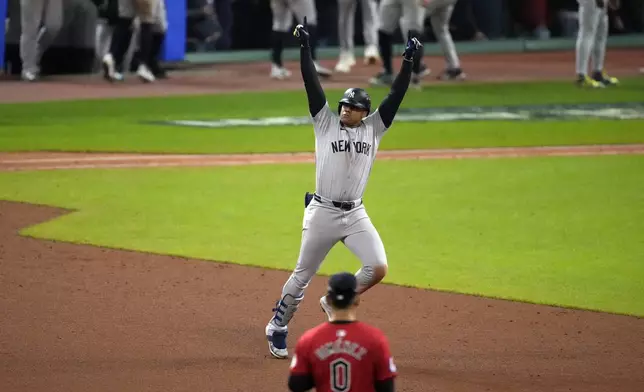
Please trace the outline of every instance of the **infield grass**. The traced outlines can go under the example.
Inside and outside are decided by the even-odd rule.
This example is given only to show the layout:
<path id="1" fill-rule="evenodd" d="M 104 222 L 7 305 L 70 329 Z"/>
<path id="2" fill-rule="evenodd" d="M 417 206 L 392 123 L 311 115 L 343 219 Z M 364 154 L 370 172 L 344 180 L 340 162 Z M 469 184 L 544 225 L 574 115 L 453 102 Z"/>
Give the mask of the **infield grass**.
<path id="1" fill-rule="evenodd" d="M 386 282 L 421 287 L 644 316 L 644 236 L 644 156 L 604 156 L 507 159 L 377 162 L 364 201 L 384 241 L 391 270 Z M 314 168 L 311 164 L 234 167 L 139 169 L 0 173 L 0 198 L 77 209 L 73 214 L 23 230 L 23 234 L 44 238 L 290 270 L 296 261 L 300 238 L 304 192 L 314 187 Z M 359 267 L 358 262 L 340 243 L 331 253 L 320 272 L 325 274 Z"/>
<path id="2" fill-rule="evenodd" d="M 182 119 L 203 120 L 273 116 L 306 116 L 308 112 L 304 91 L 223 94 L 208 96 L 116 99 L 0 105 L 0 151 L 94 151 L 200 153 L 245 153 L 311 151 L 314 145 L 310 126 L 267 127 L 240 127 L 224 129 L 205 129 L 141 123 L 145 121 L 178 120 Z M 382 149 L 405 149 L 552 145 L 644 143 L 644 120 L 616 121 L 590 120 L 578 122 L 511 122 L 395 123 L 390 134 L 383 140 Z M 620 88 L 593 91 L 578 89 L 568 82 L 487 84 L 475 83 L 430 86 L 421 91 L 409 90 L 401 108 L 544 104 L 642 102 L 644 94 L 644 77 L 624 79 Z M 376 106 L 388 90 L 381 88 L 370 89 Z M 331 103 L 337 101 L 343 90 L 329 90 L 326 95 Z"/>

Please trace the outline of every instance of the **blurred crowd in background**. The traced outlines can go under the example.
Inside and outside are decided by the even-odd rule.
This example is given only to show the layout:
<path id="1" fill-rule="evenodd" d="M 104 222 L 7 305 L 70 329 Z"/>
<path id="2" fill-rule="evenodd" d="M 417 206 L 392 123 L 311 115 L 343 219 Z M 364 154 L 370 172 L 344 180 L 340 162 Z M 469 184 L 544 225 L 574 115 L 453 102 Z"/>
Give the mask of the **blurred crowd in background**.
<path id="1" fill-rule="evenodd" d="M 85 73 L 100 66 L 97 57 L 98 37 L 101 23 L 100 6 L 109 0 L 9 0 L 5 24 L 6 38 L 4 71 L 10 74 L 20 73 L 21 8 L 41 2 L 58 5 L 59 9 L 43 17 L 44 12 L 34 12 L 32 18 L 48 29 L 33 30 L 39 34 L 45 33 L 48 37 L 38 36 L 38 41 L 57 54 L 43 53 L 43 67 L 54 73 Z M 449 23 L 449 29 L 455 41 L 500 40 L 520 37 L 539 40 L 561 37 L 575 38 L 578 28 L 578 0 L 459 0 L 456 4 Z M 231 50 L 271 49 L 272 12 L 269 0 L 186 0 L 186 52 L 191 53 L 200 52 L 213 53 Z M 644 0 L 621 0 L 621 9 L 610 12 L 610 35 L 644 33 Z M 318 47 L 338 47 L 338 0 L 315 0 L 318 24 Z M 360 1 L 358 5 L 355 20 L 355 46 L 364 45 Z M 429 18 L 426 18 L 422 39 L 426 42 L 435 41 Z M 296 41 L 292 40 L 284 46 L 296 46 Z M 397 34 L 398 43 L 402 42 L 403 34 Z"/>
<path id="2" fill-rule="evenodd" d="M 521 37 L 535 39 L 546 39 L 558 37 L 575 38 L 577 31 L 577 0 L 459 0 L 456 4 L 450 24 L 451 33 L 455 41 L 468 41 L 485 39 L 494 40 Z M 241 49 L 261 49 L 270 47 L 271 15 L 269 0 L 188 0 L 187 47 L 188 52 L 204 52 Z M 644 0 L 622 0 L 620 10 L 611 13 L 611 35 L 640 33 L 644 32 Z M 337 16 L 338 0 L 316 0 L 319 24 L 319 46 L 338 46 Z M 356 45 L 363 45 L 360 6 L 356 15 L 355 39 Z M 434 38 L 427 18 L 424 34 L 429 42 Z"/>

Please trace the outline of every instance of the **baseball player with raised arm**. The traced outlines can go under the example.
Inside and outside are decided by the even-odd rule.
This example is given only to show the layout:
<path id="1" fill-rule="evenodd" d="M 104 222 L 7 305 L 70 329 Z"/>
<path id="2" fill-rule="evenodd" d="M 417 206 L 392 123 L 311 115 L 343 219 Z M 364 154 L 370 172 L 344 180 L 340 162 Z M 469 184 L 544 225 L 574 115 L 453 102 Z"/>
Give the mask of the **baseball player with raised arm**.
<path id="1" fill-rule="evenodd" d="M 579 23 L 578 35 L 576 45 L 576 68 L 577 78 L 576 83 L 582 87 L 599 88 L 619 84 L 617 79 L 606 74 L 604 70 L 604 64 L 609 30 L 608 13 L 608 8 L 619 9 L 619 0 L 577 0 L 579 5 L 578 17 Z M 588 76 L 589 60 L 592 60 L 592 73 L 590 77 Z"/>
<path id="2" fill-rule="evenodd" d="M 418 39 L 409 34 L 400 70 L 388 94 L 375 111 L 371 112 L 371 101 L 367 92 L 359 88 L 351 88 L 346 91 L 336 107 L 332 109 L 320 84 L 310 52 L 309 37 L 305 18 L 304 25 L 297 25 L 293 33 L 300 41 L 300 64 L 315 135 L 316 189 L 314 194 L 306 193 L 300 253 L 294 270 L 284 285 L 272 317 L 265 328 L 270 353 L 276 358 L 288 358 L 287 341 L 288 325 L 304 296 L 304 291 L 332 247 L 340 241 L 361 260 L 362 266 L 356 274 L 358 284 L 357 293 L 363 293 L 383 279 L 387 271 L 387 260 L 383 243 L 367 213 L 362 198 L 381 139 L 390 127 L 409 86 L 414 55 L 422 46 Z M 330 315 L 330 308 L 323 296 L 319 301 L 323 310 Z"/>
<path id="3" fill-rule="evenodd" d="M 288 384 L 290 392 L 304 392 L 314 388 L 318 392 L 336 392 L 340 391 L 367 392 L 393 392 L 397 370 L 386 338 L 382 331 L 363 322 L 358 321 L 356 313 L 359 302 L 356 277 L 352 273 L 344 272 L 333 275 L 328 281 L 327 302 L 331 308 L 329 321 L 307 331 L 297 342 L 291 363 Z"/>
<path id="4" fill-rule="evenodd" d="M 270 0 L 270 4 L 273 20 L 272 24 L 271 47 L 271 65 L 270 78 L 281 80 L 291 77 L 291 72 L 283 65 L 283 50 L 285 41 L 289 35 L 289 31 L 293 23 L 293 17 L 295 17 L 298 23 L 302 23 L 304 16 L 307 16 L 311 24 L 309 27 L 311 53 L 316 71 L 320 76 L 327 77 L 331 76 L 332 71 L 324 67 L 316 61 L 317 37 L 317 12 L 314 0 Z"/>
<path id="5" fill-rule="evenodd" d="M 375 0 L 338 0 L 338 33 L 340 52 L 338 62 L 335 67 L 335 72 L 348 73 L 356 63 L 354 51 L 354 38 L 355 16 L 358 1 L 360 3 L 363 23 L 363 36 L 365 44 L 364 55 L 364 64 L 374 64 L 379 60 L 378 43 L 378 6 Z"/>

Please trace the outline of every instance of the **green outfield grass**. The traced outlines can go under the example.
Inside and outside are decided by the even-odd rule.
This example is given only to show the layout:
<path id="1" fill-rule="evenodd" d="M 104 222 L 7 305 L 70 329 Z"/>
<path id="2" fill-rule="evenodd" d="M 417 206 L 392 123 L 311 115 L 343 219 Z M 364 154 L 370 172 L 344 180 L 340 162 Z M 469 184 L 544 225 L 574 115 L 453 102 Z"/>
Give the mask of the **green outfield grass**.
<path id="1" fill-rule="evenodd" d="M 407 285 L 644 316 L 644 237 L 644 156 L 603 156 L 509 159 L 377 162 L 365 198 L 366 206 L 385 243 L 391 267 L 387 282 Z M 24 234 L 38 237 L 291 270 L 298 255 L 304 192 L 314 187 L 314 166 L 309 164 L 236 167 L 140 169 L 0 173 L 0 198 L 58 206 L 78 210 L 70 215 L 23 230 Z M 320 272 L 327 274 L 342 269 L 357 270 L 359 263 L 340 244 L 333 250 Z"/>
<path id="2" fill-rule="evenodd" d="M 258 127 L 231 128 L 214 130 L 133 124 L 123 126 L 108 122 L 92 128 L 77 129 L 61 125 L 22 127 L 9 131 L 0 129 L 0 150 L 9 151 L 90 151 L 180 153 L 258 153 L 314 151 L 314 138 L 311 126 L 291 126 L 268 128 Z M 617 120 L 578 122 L 511 122 L 507 121 L 418 123 L 396 124 L 384 138 L 379 148 L 383 150 L 400 149 L 449 148 L 562 145 L 644 143 L 644 120 L 621 121 Z"/>
<path id="3" fill-rule="evenodd" d="M 313 149 L 310 126 L 213 129 L 201 129 L 148 124 L 142 125 L 140 121 L 194 119 L 239 118 L 288 115 L 307 116 L 307 106 L 304 91 L 226 94 L 208 96 L 98 100 L 0 105 L 0 151 L 64 150 L 69 151 L 120 151 L 198 153 L 228 153 L 309 151 Z M 644 143 L 644 121 L 595 121 L 534 123 L 516 122 L 396 123 L 381 145 L 383 149 L 515 146 L 554 144 Z M 486 84 L 469 83 L 431 86 L 421 91 L 410 90 L 402 104 L 403 108 L 540 104 L 641 102 L 644 95 L 644 78 L 623 79 L 623 85 L 616 89 L 588 90 L 578 89 L 569 82 Z M 370 89 L 376 105 L 388 90 L 383 88 Z M 328 90 L 327 97 L 334 103 L 342 94 L 342 90 Z"/>

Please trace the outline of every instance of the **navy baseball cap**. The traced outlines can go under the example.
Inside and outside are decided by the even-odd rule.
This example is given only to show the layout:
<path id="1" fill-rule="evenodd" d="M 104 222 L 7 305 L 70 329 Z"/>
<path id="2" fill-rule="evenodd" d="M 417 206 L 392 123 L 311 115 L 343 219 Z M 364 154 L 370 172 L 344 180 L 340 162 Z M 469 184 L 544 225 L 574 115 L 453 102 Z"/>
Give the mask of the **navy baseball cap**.
<path id="1" fill-rule="evenodd" d="M 341 272 L 343 273 L 338 273 L 331 276 L 328 282 L 327 292 L 329 295 L 333 303 L 341 307 L 345 307 L 351 303 L 356 296 L 357 282 L 355 275 L 347 272 Z"/>

